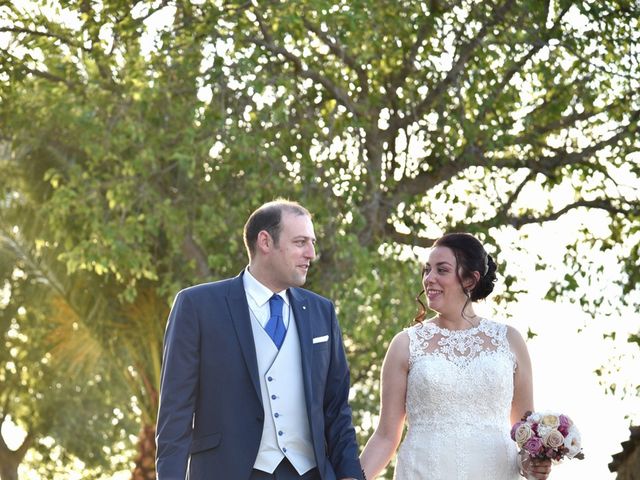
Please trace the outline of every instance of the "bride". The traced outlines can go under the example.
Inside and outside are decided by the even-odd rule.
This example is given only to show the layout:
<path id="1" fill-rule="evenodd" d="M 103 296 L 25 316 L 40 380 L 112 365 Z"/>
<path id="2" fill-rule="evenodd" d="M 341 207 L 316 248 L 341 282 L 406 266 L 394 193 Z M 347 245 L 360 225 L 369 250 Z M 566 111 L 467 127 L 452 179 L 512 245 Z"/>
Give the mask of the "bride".
<path id="1" fill-rule="evenodd" d="M 472 302 L 486 298 L 492 292 L 496 278 L 496 264 L 474 236 L 463 232 L 443 236 L 435 242 L 424 270 L 422 279 L 428 307 L 438 315 L 425 322 L 426 311 L 423 303 L 418 299 L 421 307 L 415 325 L 397 334 L 390 344 L 382 369 L 381 402 L 379 423 L 376 430 L 365 446 L 360 459 L 365 477 L 371 480 L 386 467 L 400 442 L 406 417 L 408 430 L 398 452 L 394 476 L 395 480 L 517 480 L 521 475 L 533 479 L 545 480 L 549 475 L 551 464 L 548 460 L 533 460 L 519 456 L 510 435 L 510 425 L 519 420 L 525 411 L 533 411 L 533 398 L 531 364 L 525 342 L 515 328 L 475 315 Z"/>

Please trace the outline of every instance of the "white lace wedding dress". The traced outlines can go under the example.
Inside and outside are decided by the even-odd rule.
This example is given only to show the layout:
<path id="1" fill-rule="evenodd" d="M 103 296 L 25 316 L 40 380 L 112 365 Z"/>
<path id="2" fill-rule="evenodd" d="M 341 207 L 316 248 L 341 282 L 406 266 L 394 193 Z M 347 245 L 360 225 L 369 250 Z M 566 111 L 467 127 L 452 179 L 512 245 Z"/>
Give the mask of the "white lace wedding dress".
<path id="1" fill-rule="evenodd" d="M 398 453 L 394 479 L 399 480 L 515 480 L 520 478 L 517 467 L 515 442 L 510 439 L 510 413 L 513 390 L 513 376 L 516 366 L 514 354 L 510 350 L 506 334 L 507 326 L 482 318 L 478 326 L 464 330 L 449 330 L 440 328 L 430 321 L 407 329 L 410 341 L 409 369 L 406 401 L 408 430 Z"/>

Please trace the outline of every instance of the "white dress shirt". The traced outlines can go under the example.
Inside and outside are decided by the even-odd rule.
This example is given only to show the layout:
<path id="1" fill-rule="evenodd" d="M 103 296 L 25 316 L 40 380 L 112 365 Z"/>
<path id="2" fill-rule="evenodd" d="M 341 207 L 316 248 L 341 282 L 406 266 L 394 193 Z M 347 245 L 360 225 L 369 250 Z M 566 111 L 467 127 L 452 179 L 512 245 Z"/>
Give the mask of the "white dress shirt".
<path id="1" fill-rule="evenodd" d="M 252 275 L 247 267 L 243 276 L 243 281 L 251 315 L 258 321 L 264 329 L 270 317 L 270 309 L 269 300 L 274 294 L 272 291 L 262 284 Z M 291 306 L 285 290 L 277 293 L 284 300 L 283 315 L 284 329 L 288 329 L 291 316 Z"/>

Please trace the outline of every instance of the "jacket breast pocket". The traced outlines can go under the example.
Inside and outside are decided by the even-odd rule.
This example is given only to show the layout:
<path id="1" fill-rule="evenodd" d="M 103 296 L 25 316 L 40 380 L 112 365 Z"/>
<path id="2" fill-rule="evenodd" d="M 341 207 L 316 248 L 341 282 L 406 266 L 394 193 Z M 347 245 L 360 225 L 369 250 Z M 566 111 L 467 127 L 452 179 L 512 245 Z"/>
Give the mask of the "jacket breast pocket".
<path id="1" fill-rule="evenodd" d="M 327 333 L 322 335 L 318 335 L 313 337 L 312 341 L 313 345 L 313 351 L 316 352 L 329 348 L 330 343 L 330 337 Z"/>
<path id="2" fill-rule="evenodd" d="M 191 445 L 190 450 L 190 454 L 195 454 L 218 447 L 221 442 L 222 433 L 216 433 L 208 435 L 202 437 L 193 439 Z"/>
<path id="3" fill-rule="evenodd" d="M 328 350 L 330 345 L 329 342 L 322 342 L 324 343 L 319 343 L 313 344 L 313 352 L 315 353 L 320 352 L 324 352 Z"/>

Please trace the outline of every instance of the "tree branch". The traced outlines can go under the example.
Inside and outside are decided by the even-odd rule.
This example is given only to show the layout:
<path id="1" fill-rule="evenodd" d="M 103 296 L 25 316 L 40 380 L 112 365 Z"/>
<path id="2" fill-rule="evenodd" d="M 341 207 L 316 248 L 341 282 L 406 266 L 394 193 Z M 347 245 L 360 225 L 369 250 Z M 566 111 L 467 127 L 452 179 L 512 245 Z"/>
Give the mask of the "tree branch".
<path id="1" fill-rule="evenodd" d="M 138 24 L 142 24 L 150 17 L 159 11 L 163 9 L 169 5 L 169 0 L 163 0 L 155 7 L 151 6 L 145 14 L 138 17 L 130 17 Z M 113 22 L 116 24 L 121 22 L 125 18 L 124 16 L 117 20 L 119 21 Z"/>
<path id="2" fill-rule="evenodd" d="M 562 166 L 585 163 L 589 157 L 606 147 L 615 145 L 619 141 L 628 136 L 638 128 L 638 121 L 640 118 L 640 110 L 632 112 L 631 116 L 628 124 L 620 127 L 615 135 L 590 145 L 579 152 L 572 152 L 568 153 L 564 150 L 560 151 L 553 157 L 543 157 L 537 160 L 531 160 L 527 162 L 525 166 L 536 172 L 546 174 Z M 498 161 L 497 166 L 504 166 Z"/>
<path id="3" fill-rule="evenodd" d="M 535 172 L 530 171 L 525 178 L 508 197 L 504 203 L 500 207 L 497 212 L 496 217 L 507 216 L 510 209 L 513 204 L 517 199 L 522 191 L 529 181 L 533 180 L 535 176 Z"/>
<path id="4" fill-rule="evenodd" d="M 207 257 L 204 251 L 198 243 L 194 239 L 190 232 L 187 232 L 183 238 L 182 249 L 186 257 L 196 262 L 196 270 L 199 277 L 203 279 L 211 278 L 212 274 L 211 270 L 209 269 Z"/>
<path id="5" fill-rule="evenodd" d="M 64 298 L 66 298 L 65 293 L 65 289 L 54 273 L 44 268 L 32 254 L 27 246 L 22 243 L 12 234 L 10 229 L 3 225 L 0 228 L 0 241 L 4 242 L 7 247 L 12 250 L 16 257 L 25 262 L 26 267 L 31 271 L 49 284 L 54 291 Z"/>
<path id="6" fill-rule="evenodd" d="M 521 58 L 515 62 L 505 73 L 501 82 L 493 91 L 491 96 L 482 104 L 478 118 L 482 121 L 490 104 L 502 93 L 515 74 L 521 70 L 524 65 L 544 47 L 548 46 L 549 42 L 557 31 L 561 30 L 561 21 L 572 6 L 568 5 L 559 14 L 557 19 L 553 26 L 545 31 L 544 37 L 540 40 L 533 43 L 533 47 Z M 545 5 L 545 18 L 548 14 L 550 0 Z"/>
<path id="7" fill-rule="evenodd" d="M 258 25 L 263 36 L 262 39 L 249 36 L 249 41 L 268 50 L 274 54 L 283 56 L 287 60 L 294 65 L 297 73 L 304 78 L 310 79 L 317 83 L 321 84 L 332 96 L 353 114 L 357 116 L 361 116 L 362 112 L 361 108 L 353 101 L 349 95 L 326 77 L 322 75 L 317 71 L 312 69 L 300 58 L 285 48 L 280 46 L 276 45 L 265 23 L 260 14 L 256 10 L 255 14 Z"/>
<path id="8" fill-rule="evenodd" d="M 1 432 L 0 433 L 0 452 L 3 452 L 2 453 L 10 451 L 10 450 Z M 0 426 L 2 426 L 2 423 L 0 423 Z M 1 457 L 1 453 L 0 453 L 0 457 Z"/>
<path id="9" fill-rule="evenodd" d="M 500 96 L 515 74 L 519 72 L 526 63 L 547 44 L 549 39 L 545 42 L 538 42 L 522 57 L 513 64 L 505 73 L 502 80 L 485 100 L 480 108 L 479 113 L 475 121 L 477 123 L 482 123 L 491 106 L 493 106 L 496 99 Z"/>
<path id="10" fill-rule="evenodd" d="M 0 51 L 9 58 L 11 59 L 10 64 L 13 64 L 15 69 L 18 69 L 37 77 L 50 81 L 64 84 L 71 90 L 76 90 L 77 85 L 64 78 L 58 76 L 45 71 L 31 68 L 25 65 L 21 59 L 10 53 L 5 49 Z"/>
<path id="11" fill-rule="evenodd" d="M 387 131 L 389 135 L 393 135 L 399 130 L 415 122 L 428 110 L 449 86 L 456 82 L 459 76 L 479 46 L 482 45 L 484 39 L 490 32 L 492 27 L 501 21 L 506 13 L 514 5 L 514 0 L 506 0 L 504 4 L 495 10 L 495 13 L 490 17 L 490 21 L 484 24 L 476 36 L 461 47 L 459 55 L 455 63 L 444 78 L 433 88 L 428 93 L 420 103 L 403 117 L 395 117 L 393 124 Z"/>
<path id="12" fill-rule="evenodd" d="M 572 46 L 568 45 L 563 45 L 565 49 L 576 57 L 581 63 L 590 65 L 597 70 L 605 73 L 608 75 L 623 78 L 627 80 L 640 81 L 640 77 L 634 76 L 624 71 L 615 71 L 608 69 L 606 65 L 598 64 L 593 61 L 591 56 L 587 57 Z"/>
<path id="13" fill-rule="evenodd" d="M 19 27 L 0 27 L 0 32 L 17 33 L 23 33 L 36 36 L 45 37 L 56 39 L 61 41 L 66 44 L 75 48 L 78 48 L 86 52 L 90 52 L 90 50 L 83 45 L 76 42 L 60 34 L 54 33 L 47 31 L 44 32 L 27 28 Z"/>
<path id="14" fill-rule="evenodd" d="M 26 454 L 31 447 L 35 438 L 34 432 L 29 431 L 21 444 L 15 452 L 17 459 L 21 462 L 24 458 Z"/>
<path id="15" fill-rule="evenodd" d="M 72 83 L 61 77 L 51 74 L 48 72 L 29 68 L 23 64 L 20 68 L 33 75 L 50 81 L 61 83 L 65 84 L 69 89 L 74 89 L 76 85 Z"/>
<path id="16" fill-rule="evenodd" d="M 554 221 L 571 211 L 579 208 L 598 209 L 606 211 L 610 213 L 628 216 L 638 216 L 640 213 L 640 205 L 635 205 L 634 208 L 628 208 L 616 207 L 609 200 L 605 199 L 586 200 L 582 199 L 570 204 L 554 212 L 538 215 L 524 215 L 518 216 L 501 213 L 485 221 L 474 222 L 474 228 L 485 229 L 498 225 L 509 225 L 518 229 L 529 224 L 542 224 L 547 222 Z M 398 232 L 391 224 L 387 224 L 385 228 L 385 238 L 386 240 L 409 246 L 414 246 L 427 248 L 431 247 L 435 239 L 431 238 L 423 237 L 410 233 L 407 234 Z M 455 230 L 460 230 L 456 226 Z"/>
<path id="17" fill-rule="evenodd" d="M 306 17 L 303 17 L 303 22 L 307 29 L 314 33 L 330 50 L 330 51 L 348 67 L 355 71 L 362 89 L 362 90 L 365 95 L 368 90 L 368 78 L 366 72 L 353 56 L 348 53 L 344 47 L 333 38 L 316 26 L 311 23 Z"/>
<path id="18" fill-rule="evenodd" d="M 397 73 L 391 76 L 389 84 L 389 94 L 395 96 L 395 92 L 407 79 L 410 74 L 415 71 L 415 67 L 414 63 L 418 52 L 425 40 L 431 33 L 435 31 L 435 23 L 432 18 L 440 12 L 441 8 L 437 0 L 431 0 L 431 7 L 432 15 L 424 19 L 429 21 L 421 24 L 416 33 L 416 38 L 403 61 L 401 66 Z M 460 0 L 454 3 L 452 2 L 446 6 L 451 10 L 460 4 Z"/>
<path id="19" fill-rule="evenodd" d="M 7 444 L 1 433 L 0 436 L 0 457 L 4 457 L 5 459 L 10 458 L 18 465 L 23 459 L 26 454 L 31 447 L 35 438 L 35 436 L 32 431 L 28 431 L 24 439 L 20 445 L 16 450 L 11 450 Z M 0 422 L 0 427 L 2 424 Z"/>
<path id="20" fill-rule="evenodd" d="M 455 160 L 447 163 L 435 170 L 423 170 L 415 177 L 398 182 L 390 192 L 385 202 L 388 211 L 385 219 L 402 199 L 428 191 L 437 185 L 452 178 L 457 174 L 471 165 L 487 165 L 488 161 L 482 150 L 478 146 L 469 145 Z M 584 164 L 591 167 L 587 160 L 597 152 L 608 146 L 612 146 L 632 132 L 640 116 L 640 111 L 635 111 L 632 115 L 628 124 L 620 128 L 616 134 L 609 138 L 593 144 L 579 152 L 560 152 L 555 156 L 523 162 L 519 159 L 499 160 L 493 161 L 496 168 L 529 168 L 531 172 L 526 179 L 532 178 L 537 172 L 548 176 L 555 170 L 562 166 Z M 507 206 L 499 211 L 495 218 L 512 218 L 507 215 L 508 208 L 515 200 L 524 186 L 523 182 L 507 201 Z M 395 239 L 395 228 L 386 226 L 385 235 Z M 584 201 L 567 208 L 576 208 L 580 206 L 592 206 L 596 207 L 602 203 L 589 204 Z M 425 242 L 421 240 L 407 243 L 422 246 Z M 548 220 L 552 220 L 567 212 L 563 211 L 558 213 L 556 217 L 549 216 Z M 438 159 L 432 158 L 429 164 L 436 165 Z M 515 220 L 504 220 L 512 225 Z M 487 222 L 487 225 L 493 225 L 495 222 Z M 524 222 L 531 223 L 535 220 L 528 220 Z"/>
<path id="21" fill-rule="evenodd" d="M 532 143 L 538 138 L 554 132 L 556 132 L 572 126 L 578 122 L 588 120 L 607 110 L 611 105 L 602 109 L 579 112 L 574 112 L 573 114 L 561 117 L 554 122 L 539 126 L 536 128 L 515 139 L 513 143 L 519 145 L 524 145 Z M 549 104 L 546 102 L 535 110 L 540 110 Z"/>
<path id="22" fill-rule="evenodd" d="M 437 185 L 452 178 L 457 174 L 472 165 L 486 165 L 488 161 L 483 150 L 479 147 L 474 145 L 467 145 L 463 151 L 454 159 L 443 164 L 438 168 L 431 170 L 423 170 L 412 178 L 406 178 L 396 184 L 389 192 L 391 195 L 389 199 L 392 205 L 397 205 L 403 197 L 416 195 L 422 192 L 426 192 Z M 437 165 L 442 160 L 433 156 L 426 162 L 430 165 Z"/>
<path id="23" fill-rule="evenodd" d="M 510 225 L 516 228 L 529 224 L 540 224 L 556 220 L 567 213 L 578 208 L 599 209 L 615 214 L 619 214 L 627 216 L 632 215 L 637 217 L 640 212 L 640 206 L 626 209 L 621 207 L 616 207 L 607 199 L 600 199 L 588 200 L 580 199 L 554 212 L 538 215 L 540 216 L 530 215 L 519 215 L 521 216 L 509 215 L 497 216 L 487 221 L 481 222 L 476 222 L 475 226 L 493 226 L 498 219 L 501 225 Z"/>
<path id="24" fill-rule="evenodd" d="M 402 233 L 397 231 L 392 224 L 385 224 L 385 240 L 404 245 L 427 248 L 432 246 L 436 239 L 434 238 L 421 237 L 412 233 Z"/>
<path id="25" fill-rule="evenodd" d="M 9 406 L 11 402 L 12 394 L 11 390 L 7 388 L 6 383 L 3 387 L 3 395 L 4 399 L 2 407 L 0 410 L 0 429 L 4 422 L 9 410 Z"/>
<path id="26" fill-rule="evenodd" d="M 386 221 L 400 202 L 414 196 L 423 194 L 441 183 L 451 179 L 457 174 L 472 164 L 479 165 L 484 165 L 488 162 L 483 151 L 479 148 L 473 145 L 468 145 L 458 157 L 442 165 L 438 168 L 433 170 L 423 170 L 412 178 L 405 178 L 401 181 L 395 184 L 393 188 L 384 193 L 380 193 L 378 217 Z M 394 230 L 390 231 L 386 222 L 383 227 L 384 235 L 387 236 Z M 437 165 L 439 159 L 432 157 L 429 163 L 432 165 Z M 419 242 L 415 245 L 423 246 Z"/>

